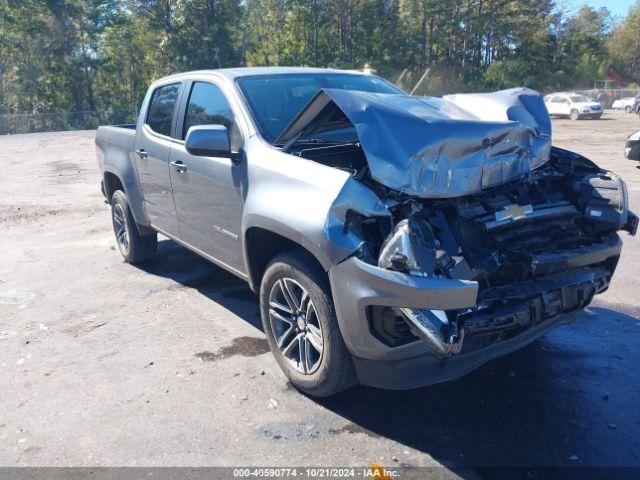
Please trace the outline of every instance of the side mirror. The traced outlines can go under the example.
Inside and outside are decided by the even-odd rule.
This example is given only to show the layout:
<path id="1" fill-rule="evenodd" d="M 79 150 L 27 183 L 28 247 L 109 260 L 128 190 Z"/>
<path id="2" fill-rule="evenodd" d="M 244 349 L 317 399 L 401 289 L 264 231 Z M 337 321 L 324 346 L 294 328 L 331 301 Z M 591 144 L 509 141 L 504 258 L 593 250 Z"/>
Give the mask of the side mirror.
<path id="1" fill-rule="evenodd" d="M 191 154 L 197 156 L 223 157 L 230 158 L 234 157 L 231 151 L 229 133 L 227 127 L 223 125 L 200 125 L 189 128 L 185 140 L 185 149 Z"/>

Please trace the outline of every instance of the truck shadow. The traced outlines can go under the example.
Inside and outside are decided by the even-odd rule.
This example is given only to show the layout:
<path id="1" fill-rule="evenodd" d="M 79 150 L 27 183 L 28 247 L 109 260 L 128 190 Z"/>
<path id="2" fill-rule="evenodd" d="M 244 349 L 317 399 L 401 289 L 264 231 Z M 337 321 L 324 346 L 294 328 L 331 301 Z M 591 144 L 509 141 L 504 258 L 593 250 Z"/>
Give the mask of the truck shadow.
<path id="1" fill-rule="evenodd" d="M 594 467 L 640 467 L 640 413 L 636 406 L 640 398 L 640 377 L 637 370 L 640 354 L 636 346 L 640 340 L 640 323 L 637 311 L 632 315 L 596 303 L 574 323 L 552 331 L 538 341 L 519 351 L 491 362 L 459 380 L 405 392 L 386 391 L 360 387 L 333 398 L 322 400 L 321 404 L 349 420 L 344 432 L 386 437 L 428 454 L 441 463 L 451 467 L 539 466 Z"/>
<path id="2" fill-rule="evenodd" d="M 640 467 L 640 374 L 636 368 L 640 363 L 640 308 L 596 301 L 575 323 L 553 330 L 540 340 L 517 352 L 491 362 L 459 380 L 409 391 L 388 391 L 365 387 L 357 387 L 329 399 L 310 399 L 344 418 L 348 424 L 338 430 L 330 430 L 329 435 L 349 435 L 357 442 L 359 435 L 387 438 L 401 444 L 397 451 L 391 451 L 386 459 L 396 454 L 400 463 L 411 463 L 411 453 L 405 454 L 404 450 L 413 449 L 427 454 L 465 478 L 469 468 L 531 466 L 600 467 Z M 257 298 L 242 281 L 172 242 L 164 241 L 159 244 L 158 258 L 139 267 L 150 273 L 170 278 L 176 282 L 176 288 L 193 288 L 261 331 Z M 475 470 L 473 476 L 486 477 L 486 471 Z"/>
<path id="3" fill-rule="evenodd" d="M 258 296 L 249 289 L 247 283 L 232 274 L 208 261 L 171 240 L 159 240 L 157 252 L 153 259 L 142 263 L 135 266 L 148 273 L 170 279 L 177 283 L 166 287 L 173 290 L 185 288 L 194 289 L 244 320 L 257 329 L 262 331 L 262 326 L 259 314 Z"/>

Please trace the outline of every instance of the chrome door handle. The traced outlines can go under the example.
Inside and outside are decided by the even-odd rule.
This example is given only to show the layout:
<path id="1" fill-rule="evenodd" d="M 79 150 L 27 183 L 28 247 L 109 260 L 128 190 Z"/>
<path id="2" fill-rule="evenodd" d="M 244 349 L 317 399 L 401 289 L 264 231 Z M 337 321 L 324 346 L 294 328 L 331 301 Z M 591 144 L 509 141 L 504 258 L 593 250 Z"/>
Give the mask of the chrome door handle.
<path id="1" fill-rule="evenodd" d="M 147 158 L 148 157 L 148 153 L 143 149 L 138 149 L 134 151 L 138 157 L 143 160 Z"/>
<path id="2" fill-rule="evenodd" d="M 183 173 L 187 171 L 187 166 L 181 161 L 173 161 L 169 163 L 175 168 L 175 170 L 179 173 Z"/>

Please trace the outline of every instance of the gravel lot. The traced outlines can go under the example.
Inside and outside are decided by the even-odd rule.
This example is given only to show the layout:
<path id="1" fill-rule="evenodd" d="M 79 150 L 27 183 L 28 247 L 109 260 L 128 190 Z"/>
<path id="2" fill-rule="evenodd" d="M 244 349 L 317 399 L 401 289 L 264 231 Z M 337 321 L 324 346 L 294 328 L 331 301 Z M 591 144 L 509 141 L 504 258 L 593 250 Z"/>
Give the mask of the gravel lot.
<path id="1" fill-rule="evenodd" d="M 332 399 L 318 401 L 303 396 L 287 383 L 269 352 L 260 326 L 257 299 L 244 283 L 167 239 L 160 242 L 158 258 L 141 268 L 125 264 L 115 246 L 107 207 L 99 190 L 99 177 L 93 151 L 93 131 L 0 136 L 0 157 L 4 172 L 0 181 L 0 446 L 0 466 L 185 466 L 384 465 L 445 466 L 454 478 L 468 466 L 640 466 L 640 350 L 640 281 L 637 273 L 640 262 L 640 238 L 624 235 L 625 249 L 612 286 L 572 325 L 559 328 L 523 350 L 493 362 L 458 381 L 407 392 L 391 392 L 359 387 Z M 622 156 L 626 136 L 640 126 L 638 116 L 609 111 L 600 121 L 553 120 L 555 144 L 577 151 L 622 175 L 628 183 L 632 208 L 640 211 L 640 169 Z"/>

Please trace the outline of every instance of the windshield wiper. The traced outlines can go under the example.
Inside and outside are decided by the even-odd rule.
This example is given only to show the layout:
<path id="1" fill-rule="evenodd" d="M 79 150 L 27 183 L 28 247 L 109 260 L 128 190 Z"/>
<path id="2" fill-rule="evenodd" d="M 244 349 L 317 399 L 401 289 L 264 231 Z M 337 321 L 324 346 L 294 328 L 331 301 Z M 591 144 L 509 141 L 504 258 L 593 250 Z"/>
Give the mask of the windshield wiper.
<path id="1" fill-rule="evenodd" d="M 302 139 L 298 140 L 293 144 L 334 144 L 343 143 L 345 142 L 334 140 L 322 139 L 314 138 L 311 138 L 307 139 Z"/>
<path id="2" fill-rule="evenodd" d="M 287 152 L 292 146 L 300 144 L 308 145 L 311 144 L 323 145 L 328 144 L 341 144 L 346 142 L 325 139 L 319 138 L 300 138 L 304 132 L 302 130 L 301 132 L 282 145 L 282 151 Z"/>

